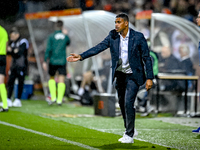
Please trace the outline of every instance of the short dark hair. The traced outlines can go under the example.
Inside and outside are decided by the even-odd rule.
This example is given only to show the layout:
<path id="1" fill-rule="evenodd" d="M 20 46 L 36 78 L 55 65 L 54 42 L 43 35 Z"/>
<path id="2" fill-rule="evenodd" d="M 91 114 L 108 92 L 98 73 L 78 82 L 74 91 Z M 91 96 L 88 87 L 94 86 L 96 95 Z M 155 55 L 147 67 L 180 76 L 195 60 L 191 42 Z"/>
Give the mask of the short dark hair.
<path id="1" fill-rule="evenodd" d="M 59 20 L 56 22 L 56 27 L 58 28 L 62 28 L 63 26 L 63 21 Z"/>
<path id="2" fill-rule="evenodd" d="M 10 35 L 12 33 L 16 33 L 20 34 L 18 28 L 16 27 L 12 27 L 10 31 Z"/>
<path id="3" fill-rule="evenodd" d="M 117 15 L 116 18 L 121 18 L 125 20 L 123 21 L 128 21 L 129 23 L 129 18 L 127 14 L 123 13 L 121 13 Z"/>

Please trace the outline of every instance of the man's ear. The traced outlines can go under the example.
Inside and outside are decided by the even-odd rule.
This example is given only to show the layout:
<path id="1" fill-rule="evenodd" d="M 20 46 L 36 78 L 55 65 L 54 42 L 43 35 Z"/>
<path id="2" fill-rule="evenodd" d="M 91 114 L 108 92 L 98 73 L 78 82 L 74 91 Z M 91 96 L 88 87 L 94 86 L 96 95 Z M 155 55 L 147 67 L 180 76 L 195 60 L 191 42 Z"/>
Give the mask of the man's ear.
<path id="1" fill-rule="evenodd" d="M 128 21 L 125 21 L 125 26 L 127 27 L 129 23 Z"/>

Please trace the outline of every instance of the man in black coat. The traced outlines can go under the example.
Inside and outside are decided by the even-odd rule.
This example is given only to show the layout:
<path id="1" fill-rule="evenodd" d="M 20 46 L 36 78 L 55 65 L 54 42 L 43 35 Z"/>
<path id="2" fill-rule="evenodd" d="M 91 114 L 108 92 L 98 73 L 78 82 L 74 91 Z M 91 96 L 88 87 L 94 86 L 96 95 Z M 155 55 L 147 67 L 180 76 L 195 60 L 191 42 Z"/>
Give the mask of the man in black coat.
<path id="1" fill-rule="evenodd" d="M 86 51 L 80 54 L 71 54 L 66 60 L 70 62 L 75 62 L 81 60 L 81 61 L 92 56 L 96 55 L 110 47 L 111 58 L 112 64 L 112 82 L 116 77 L 116 83 L 115 87 L 118 93 L 119 103 L 120 107 L 123 117 L 126 130 L 122 138 L 118 139 L 122 143 L 134 143 L 133 139 L 135 124 L 135 111 L 134 104 L 137 93 L 140 86 L 146 82 L 146 90 L 150 90 L 153 84 L 152 80 L 154 77 L 152 67 L 152 62 L 146 40 L 142 33 L 136 31 L 130 28 L 129 27 L 129 19 L 127 15 L 123 13 L 116 15 L 115 24 L 115 29 L 110 31 L 108 36 L 101 42 L 97 45 Z"/>

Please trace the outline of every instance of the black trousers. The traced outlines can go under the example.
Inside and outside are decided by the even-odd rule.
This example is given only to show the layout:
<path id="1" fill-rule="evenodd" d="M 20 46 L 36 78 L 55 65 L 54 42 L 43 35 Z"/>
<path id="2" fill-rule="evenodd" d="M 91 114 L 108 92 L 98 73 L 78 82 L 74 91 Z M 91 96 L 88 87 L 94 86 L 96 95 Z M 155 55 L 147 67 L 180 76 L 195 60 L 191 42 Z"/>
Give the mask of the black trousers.
<path id="1" fill-rule="evenodd" d="M 117 77 L 116 83 L 116 87 L 115 85 L 118 95 L 120 108 L 121 110 L 124 122 L 124 125 L 126 129 L 126 134 L 131 137 L 133 137 L 134 133 L 135 123 L 135 110 L 134 105 L 135 99 L 137 95 L 137 93 L 139 89 L 139 85 L 132 79 L 130 74 L 126 74 L 121 72 L 116 72 L 116 79 Z"/>
<path id="2" fill-rule="evenodd" d="M 10 70 L 11 72 L 9 76 L 8 85 L 7 83 L 8 93 L 8 98 L 10 99 L 12 95 L 13 90 L 15 82 L 16 77 L 18 80 L 18 93 L 16 98 L 20 99 L 23 91 L 23 88 L 25 76 L 25 72 L 24 70 L 26 69 L 17 67 L 12 67 Z"/>

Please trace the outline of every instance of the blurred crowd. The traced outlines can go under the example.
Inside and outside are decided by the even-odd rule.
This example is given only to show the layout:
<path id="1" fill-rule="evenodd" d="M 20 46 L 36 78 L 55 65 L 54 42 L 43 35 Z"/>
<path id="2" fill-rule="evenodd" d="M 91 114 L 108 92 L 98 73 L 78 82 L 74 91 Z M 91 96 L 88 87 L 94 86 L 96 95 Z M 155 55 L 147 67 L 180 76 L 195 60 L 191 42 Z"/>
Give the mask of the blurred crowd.
<path id="1" fill-rule="evenodd" d="M 195 19 L 198 14 L 198 12 L 200 9 L 200 0 L 60 0 L 55 2 L 54 0 L 23 0 L 21 1 L 10 1 L 7 3 L 2 3 L 0 7 L 2 7 L 1 9 L 3 10 L 0 16 L 0 18 L 6 19 L 10 19 L 14 16 L 15 19 L 19 20 L 24 17 L 24 13 L 28 12 L 28 13 L 32 12 L 45 11 L 54 10 L 58 10 L 81 7 L 83 11 L 86 10 L 104 10 L 109 11 L 115 13 L 123 12 L 128 14 L 130 19 L 131 23 L 135 24 L 135 15 L 139 12 L 143 11 L 144 10 L 153 10 L 154 13 L 162 13 L 173 14 L 187 19 L 195 23 Z"/>
<path id="2" fill-rule="evenodd" d="M 101 4 L 102 4 L 104 10 L 110 11 L 115 13 L 124 12 L 128 14 L 132 19 L 132 23 L 134 23 L 134 18 L 137 13 L 146 10 L 153 10 L 154 13 L 164 13 L 171 14 L 186 18 L 187 19 L 193 22 L 195 22 L 195 19 L 198 14 L 198 12 L 200 9 L 200 1 L 198 0 L 103 0 Z"/>

